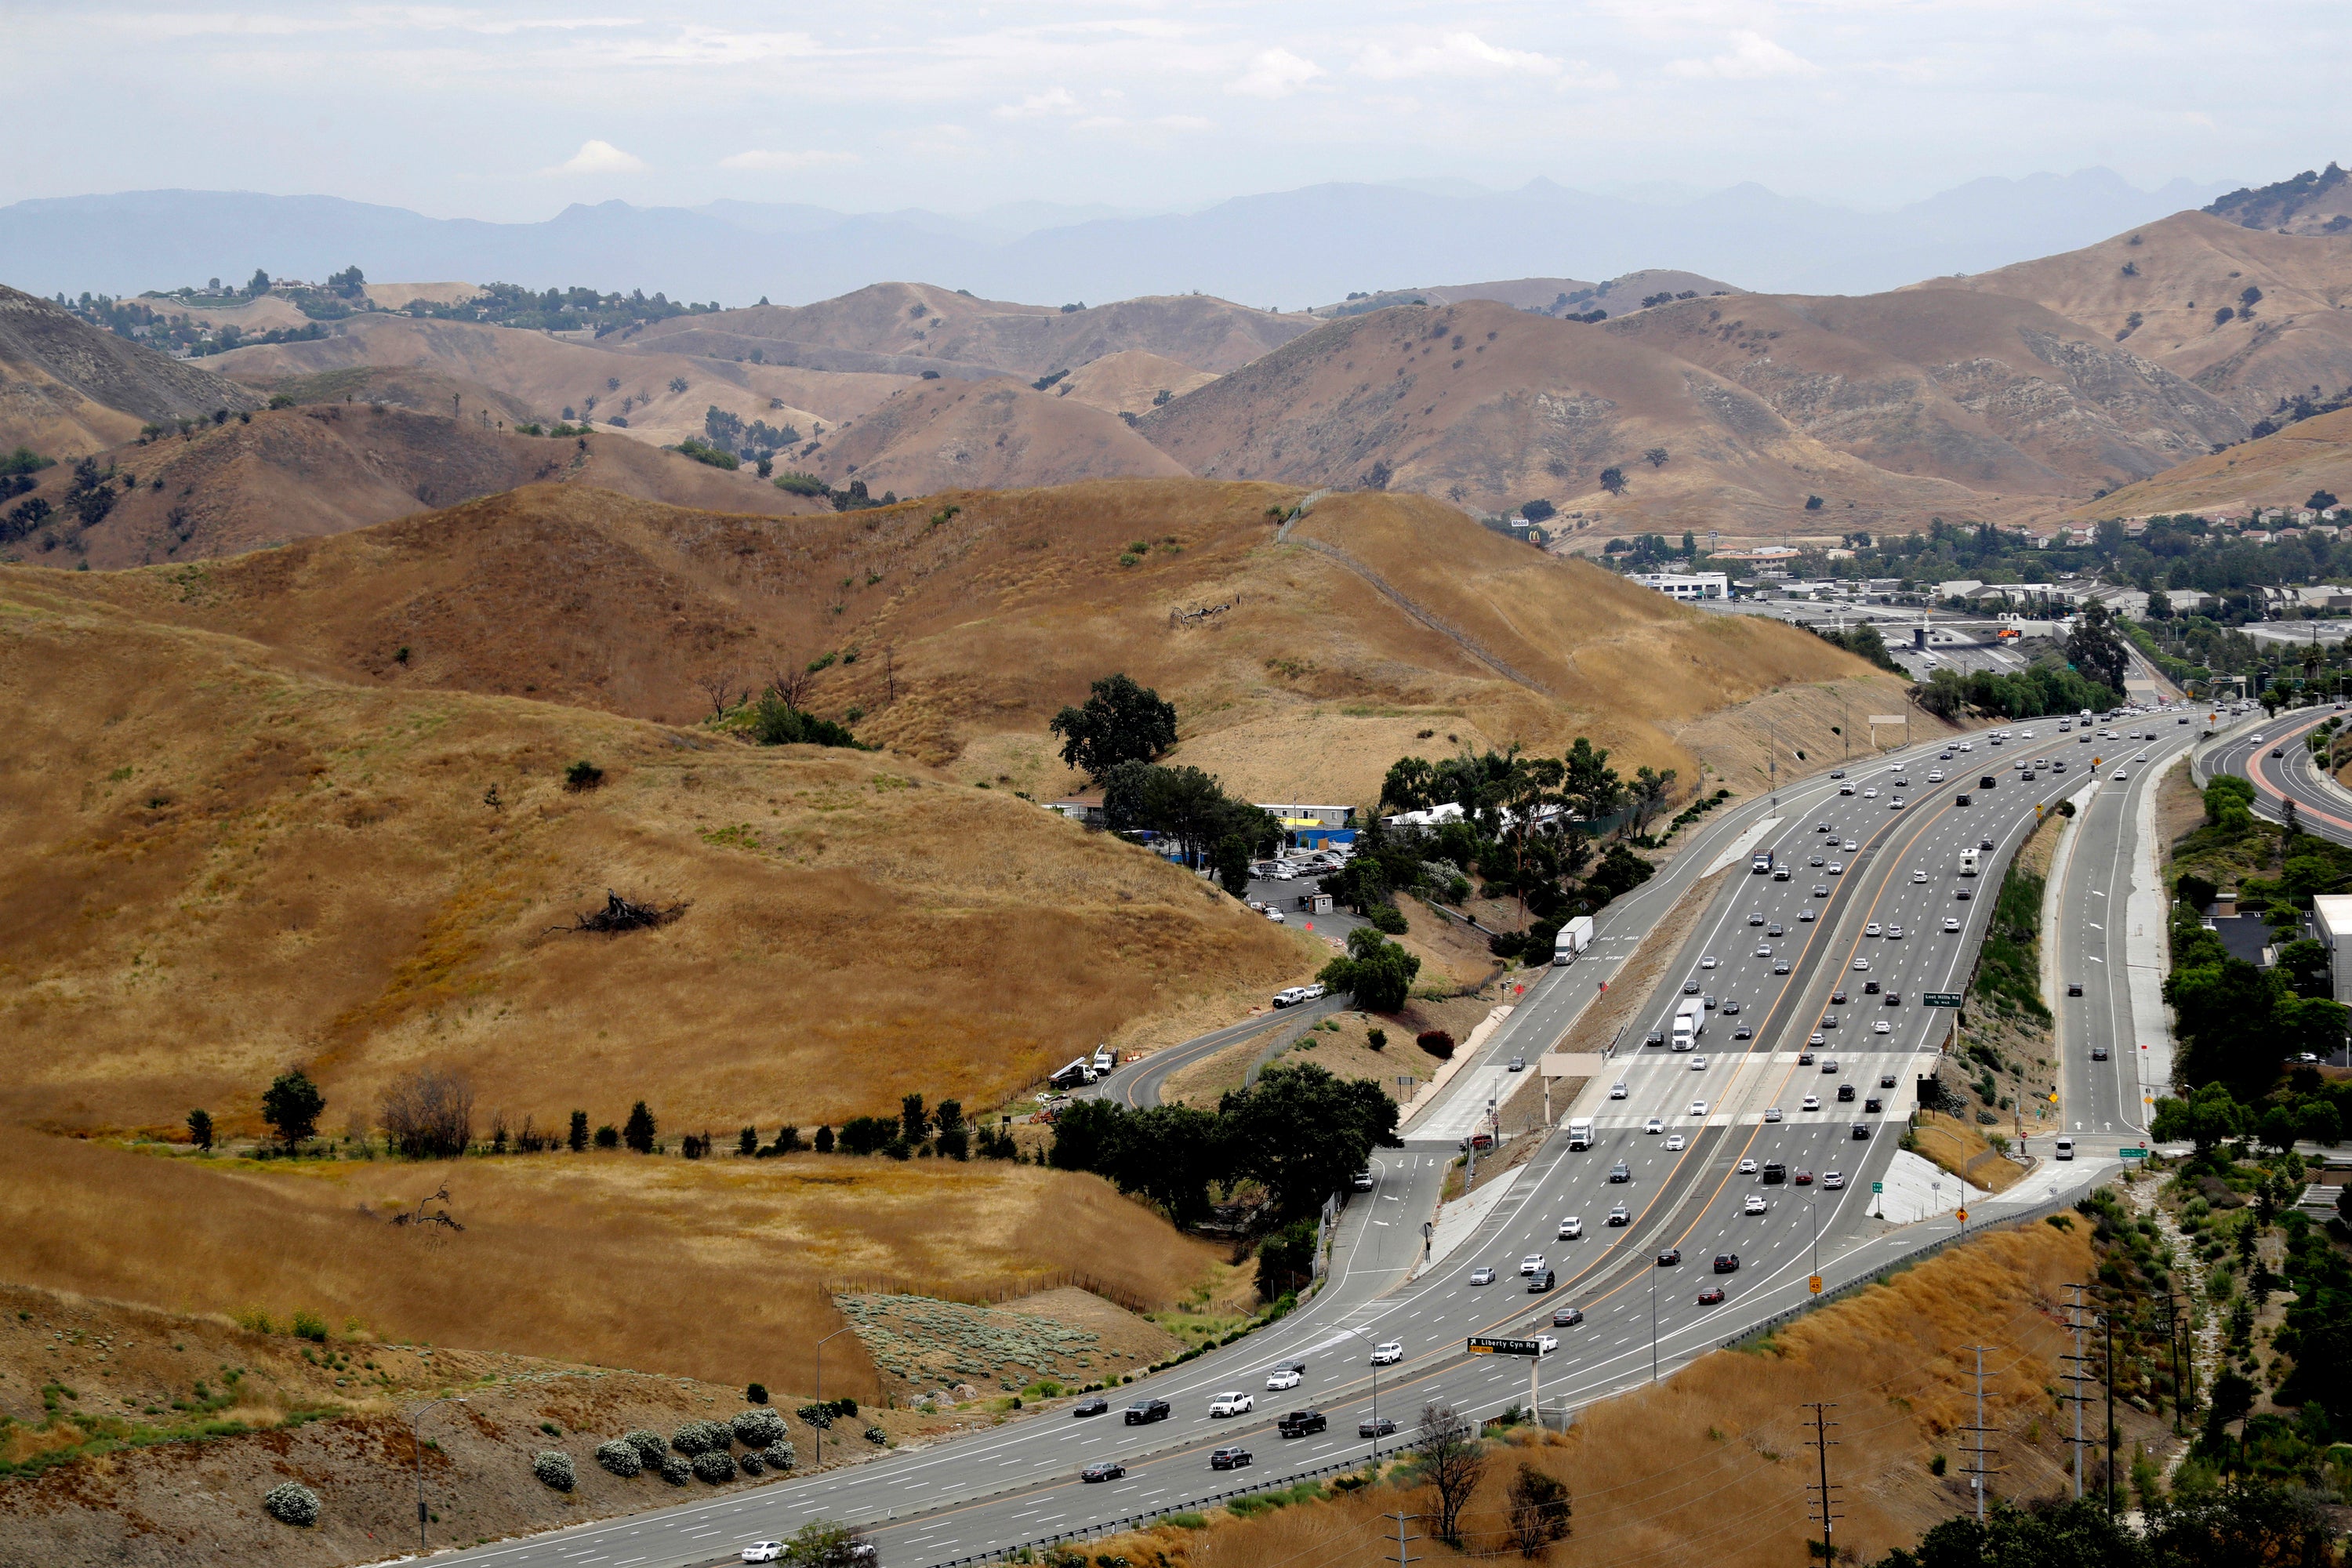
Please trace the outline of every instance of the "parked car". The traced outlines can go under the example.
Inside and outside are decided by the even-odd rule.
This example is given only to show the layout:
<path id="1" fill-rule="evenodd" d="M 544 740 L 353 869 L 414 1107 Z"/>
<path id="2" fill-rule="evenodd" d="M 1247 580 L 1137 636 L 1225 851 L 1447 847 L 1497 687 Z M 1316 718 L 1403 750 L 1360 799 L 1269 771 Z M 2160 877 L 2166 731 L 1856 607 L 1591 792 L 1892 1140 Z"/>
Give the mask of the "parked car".
<path id="1" fill-rule="evenodd" d="M 1247 1448 L 1237 1446 L 1228 1446 L 1214 1449 L 1209 1457 L 1212 1470 L 1225 1470 L 1247 1466 L 1253 1463 L 1253 1456 Z"/>
<path id="2" fill-rule="evenodd" d="M 1127 1473 L 1122 1464 L 1116 1460 L 1099 1460 L 1086 1466 L 1080 1472 L 1081 1481 L 1088 1483 L 1103 1482 L 1122 1477 Z"/>

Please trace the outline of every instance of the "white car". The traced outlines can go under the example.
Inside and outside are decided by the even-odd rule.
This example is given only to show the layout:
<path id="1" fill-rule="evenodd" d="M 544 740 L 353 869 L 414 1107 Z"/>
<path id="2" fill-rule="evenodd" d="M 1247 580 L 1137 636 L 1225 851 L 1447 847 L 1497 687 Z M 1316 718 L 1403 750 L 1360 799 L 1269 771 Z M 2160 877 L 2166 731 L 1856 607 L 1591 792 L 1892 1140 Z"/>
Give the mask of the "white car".
<path id="1" fill-rule="evenodd" d="M 1708 1063 L 1708 1059 L 1705 1054 L 1694 1056 L 1690 1065 L 1691 1071 L 1703 1071 L 1706 1069 Z"/>
<path id="2" fill-rule="evenodd" d="M 1623 1080 L 1619 1080 L 1612 1086 L 1608 1096 L 1612 1100 L 1624 1100 L 1628 1098 L 1629 1091 L 1627 1083 Z"/>
<path id="3" fill-rule="evenodd" d="M 1677 1133 L 1669 1137 L 1664 1145 L 1665 1152 L 1681 1152 L 1685 1146 L 1684 1135 Z"/>
<path id="4" fill-rule="evenodd" d="M 1853 852 L 1858 847 L 1855 840 L 1848 839 L 1843 841 L 1841 847 L 1845 852 Z"/>
<path id="5" fill-rule="evenodd" d="M 2129 776 L 2126 771 L 2118 768 L 2112 773 L 2111 778 L 2113 782 L 2126 782 Z"/>
<path id="6" fill-rule="evenodd" d="M 1874 1022 L 1872 1030 L 1875 1034 L 1891 1034 L 1891 1025 L 1886 1019 L 1880 1019 Z"/>
<path id="7" fill-rule="evenodd" d="M 1534 1336 L 1540 1353 L 1548 1353 L 1558 1349 L 1559 1342 L 1557 1337 L 1548 1334 L 1539 1334 Z"/>
<path id="8" fill-rule="evenodd" d="M 1881 937 L 1883 929 L 1879 922 L 1870 921 L 1864 928 L 1864 935 L 1868 938 Z"/>
<path id="9" fill-rule="evenodd" d="M 1756 957 L 1769 959 L 1772 955 L 1773 948 L 1768 943 L 1759 945 L 1755 952 Z"/>
<path id="10" fill-rule="evenodd" d="M 1759 1163 L 1753 1156 L 1742 1158 L 1738 1167 L 1740 1174 L 1755 1174 L 1759 1173 Z"/>
<path id="11" fill-rule="evenodd" d="M 741 1550 L 740 1561 L 747 1563 L 760 1563 L 782 1562 L 785 1550 L 784 1543 L 777 1541 L 754 1542 Z"/>
<path id="12" fill-rule="evenodd" d="M 1964 742 L 1958 744 L 1958 749 L 1959 752 L 1966 752 L 1973 750 L 1972 743 Z"/>
<path id="13" fill-rule="evenodd" d="M 1298 1386 L 1303 1380 L 1300 1372 L 1287 1366 L 1278 1368 L 1269 1373 L 1265 1385 L 1268 1391 L 1281 1391 Z"/>
<path id="14" fill-rule="evenodd" d="M 1801 1108 L 1807 1111 L 1818 1111 L 1821 1108 L 1820 1097 L 1815 1094 L 1808 1094 L 1804 1098 Z"/>
<path id="15" fill-rule="evenodd" d="M 1480 1266 L 1472 1271 L 1468 1282 L 1473 1286 L 1485 1286 L 1492 1284 L 1496 1277 L 1496 1271 L 1490 1266 Z"/>
<path id="16" fill-rule="evenodd" d="M 1925 884 L 1928 879 L 1924 869 L 1915 869 L 1911 879 L 1916 884 Z"/>
<path id="17" fill-rule="evenodd" d="M 1251 1412 L 1254 1408 L 1254 1397 L 1247 1393 L 1234 1391 L 1221 1393 L 1213 1396 L 1209 1411 L 1211 1418 L 1221 1418 L 1235 1416 Z"/>
<path id="18" fill-rule="evenodd" d="M 1712 955 L 1702 956 L 1699 967 L 1703 970 L 1710 970 L 1717 967 L 1717 959 Z"/>
<path id="19" fill-rule="evenodd" d="M 1542 1272 L 1546 1266 L 1546 1259 L 1542 1254 L 1530 1254 L 1524 1257 L 1519 1266 L 1519 1272 L 1522 1277 L 1529 1277 Z"/>
<path id="20" fill-rule="evenodd" d="M 1780 1108 L 1776 1105 L 1766 1108 L 1763 1113 L 1763 1121 L 1767 1123 L 1778 1123 L 1783 1121 L 1783 1113 Z"/>
<path id="21" fill-rule="evenodd" d="M 1958 933 L 1961 928 L 1959 921 L 1954 917 L 1946 917 L 1943 922 L 1943 931 L 1948 933 Z"/>
<path id="22" fill-rule="evenodd" d="M 1645 1134 L 1661 1134 L 1664 1131 L 1663 1119 L 1654 1116 L 1646 1119 L 1643 1130 Z"/>
<path id="23" fill-rule="evenodd" d="M 1876 799 L 1880 793 L 1875 787 L 1866 788 L 1863 793 L 1863 799 Z"/>
<path id="24" fill-rule="evenodd" d="M 1558 1229 L 1558 1238 L 1564 1240 L 1580 1239 L 1583 1234 L 1583 1229 L 1580 1216 L 1571 1215 L 1562 1219 Z"/>
<path id="25" fill-rule="evenodd" d="M 1865 957 L 1855 957 L 1851 966 L 1853 971 L 1860 972 L 1866 972 L 1871 968 L 1869 960 Z"/>
<path id="26" fill-rule="evenodd" d="M 1743 1206 L 1744 1214 L 1753 1215 L 1767 1213 L 1769 1206 L 1765 1198 L 1760 1194 L 1749 1194 L 1745 1199 Z"/>
<path id="27" fill-rule="evenodd" d="M 1887 934 L 1887 940 L 1898 940 L 1903 938 L 1905 934 L 1905 929 L 1900 924 L 1888 926 Z"/>
<path id="28" fill-rule="evenodd" d="M 1894 810 L 1900 810 L 1905 808 L 1906 803 L 1905 799 L 1901 797 L 1895 797 L 1889 801 L 1889 809 Z"/>
<path id="29" fill-rule="evenodd" d="M 1404 1348 L 1401 1342 L 1389 1342 L 1374 1347 L 1369 1363 L 1375 1366 L 1396 1364 L 1403 1359 Z"/>
<path id="30" fill-rule="evenodd" d="M 1703 1118 L 1708 1114 L 1708 1102 L 1702 1100 L 1690 1101 L 1688 1111 L 1689 1116 Z"/>
<path id="31" fill-rule="evenodd" d="M 1844 868 L 1842 862 L 1832 862 L 1826 868 L 1826 874 L 1832 876 L 1842 875 Z"/>
<path id="32" fill-rule="evenodd" d="M 2143 750 L 2135 759 L 2135 762 L 2143 763 L 2148 761 L 2148 753 Z"/>
<path id="33" fill-rule="evenodd" d="M 1927 778 L 1930 784 L 1939 784 L 1945 781 L 1946 777 L 1945 770 L 1934 769 L 1929 772 Z"/>
<path id="34" fill-rule="evenodd" d="M 1266 920 L 1276 923 L 1286 923 L 1286 918 L 1284 912 L 1278 909 L 1273 908 L 1267 908 L 1265 912 Z"/>

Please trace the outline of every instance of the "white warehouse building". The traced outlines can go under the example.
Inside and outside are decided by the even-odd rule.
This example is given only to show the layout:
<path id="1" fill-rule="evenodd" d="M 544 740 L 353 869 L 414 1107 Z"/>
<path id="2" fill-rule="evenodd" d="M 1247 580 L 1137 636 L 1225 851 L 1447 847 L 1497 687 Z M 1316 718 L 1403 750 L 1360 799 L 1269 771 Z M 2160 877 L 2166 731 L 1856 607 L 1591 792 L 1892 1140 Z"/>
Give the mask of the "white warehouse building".
<path id="1" fill-rule="evenodd" d="M 1632 574 L 1632 581 L 1678 600 L 1721 599 L 1728 597 L 1728 574 L 1721 573 L 1676 574 Z"/>

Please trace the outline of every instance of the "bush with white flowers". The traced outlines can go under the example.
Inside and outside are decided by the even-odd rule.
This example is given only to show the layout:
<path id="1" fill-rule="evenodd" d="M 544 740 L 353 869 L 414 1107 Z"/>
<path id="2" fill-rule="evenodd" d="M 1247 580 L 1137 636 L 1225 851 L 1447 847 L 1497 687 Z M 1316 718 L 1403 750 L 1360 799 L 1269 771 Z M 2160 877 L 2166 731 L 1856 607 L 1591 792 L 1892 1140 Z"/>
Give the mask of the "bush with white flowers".
<path id="1" fill-rule="evenodd" d="M 697 1455 L 692 1461 L 692 1473 L 698 1478 L 709 1483 L 717 1484 L 731 1479 L 737 1471 L 734 1462 L 728 1453 L 707 1450 Z"/>
<path id="2" fill-rule="evenodd" d="M 306 1527 L 315 1523 L 320 1512 L 320 1500 L 314 1492 L 299 1483 L 289 1481 L 273 1488 L 264 1498 L 265 1510 L 274 1519 L 288 1525 Z"/>
<path id="3" fill-rule="evenodd" d="M 640 1474 L 644 1468 L 644 1458 L 637 1447 L 625 1438 L 616 1438 L 601 1443 L 596 1449 L 594 1457 L 601 1467 L 615 1476 L 628 1478 Z"/>
<path id="4" fill-rule="evenodd" d="M 782 1415 L 772 1408 L 752 1406 L 732 1416 L 730 1426 L 733 1437 L 747 1447 L 764 1448 L 787 1437 L 788 1427 Z"/>
<path id="5" fill-rule="evenodd" d="M 781 1472 L 792 1470 L 796 1465 L 796 1452 L 794 1445 L 788 1441 L 771 1443 L 763 1451 L 763 1459 L 770 1468 Z"/>
<path id="6" fill-rule="evenodd" d="M 576 1473 L 571 1456 L 560 1451 L 542 1451 L 535 1457 L 531 1467 L 534 1476 L 544 1484 L 560 1491 L 570 1492 L 576 1485 Z"/>
<path id="7" fill-rule="evenodd" d="M 637 1429 L 625 1434 L 621 1440 L 635 1447 L 646 1467 L 657 1467 L 668 1450 L 667 1442 L 659 1433 L 646 1429 Z"/>
<path id="8" fill-rule="evenodd" d="M 748 1450 L 737 1457 L 737 1463 L 745 1476 L 757 1476 L 764 1472 L 764 1463 L 758 1450 Z"/>
<path id="9" fill-rule="evenodd" d="M 724 1451 L 732 1442 L 732 1434 L 726 1425 L 710 1421 L 690 1421 L 681 1425 L 671 1436 L 670 1443 L 675 1451 L 691 1458 L 711 1451 Z"/>
<path id="10" fill-rule="evenodd" d="M 673 1453 L 663 1456 L 657 1463 L 658 1471 L 664 1480 L 673 1485 L 684 1485 L 693 1475 L 691 1464 L 686 1458 Z"/>

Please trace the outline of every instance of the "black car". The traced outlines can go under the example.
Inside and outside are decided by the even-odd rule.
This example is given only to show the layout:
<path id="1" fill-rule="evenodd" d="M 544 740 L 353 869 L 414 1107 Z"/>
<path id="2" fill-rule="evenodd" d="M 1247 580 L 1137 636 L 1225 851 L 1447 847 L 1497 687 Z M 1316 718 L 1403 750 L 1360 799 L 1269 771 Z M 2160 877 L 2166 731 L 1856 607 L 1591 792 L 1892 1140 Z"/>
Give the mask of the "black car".
<path id="1" fill-rule="evenodd" d="M 1645 1037 L 1644 1046 L 1651 1048 L 1663 1047 L 1666 1045 L 1666 1035 L 1662 1031 L 1653 1031 Z"/>
<path id="2" fill-rule="evenodd" d="M 1659 1267 L 1677 1266 L 1682 1258 L 1678 1247 L 1668 1247 L 1661 1251 L 1657 1256 L 1656 1261 Z"/>
<path id="3" fill-rule="evenodd" d="M 1864 989 L 1864 994 L 1880 994 L 1881 988 L 1878 981 L 1873 980 L 1865 983 Z"/>
<path id="4" fill-rule="evenodd" d="M 1725 1001 L 1720 1009 L 1721 1013 L 1726 1016 L 1736 1016 L 1740 1012 L 1741 1005 L 1736 1000 Z"/>
<path id="5" fill-rule="evenodd" d="M 1890 1006 L 1901 1005 L 1901 993 L 1889 991 L 1885 995 L 1885 1005 Z"/>
<path id="6" fill-rule="evenodd" d="M 1997 780 L 1995 775 L 1981 775 L 1978 788 L 1981 790 L 1990 790 L 1996 787 Z"/>
<path id="7" fill-rule="evenodd" d="M 1223 1470 L 1248 1466 L 1253 1462 L 1253 1455 L 1246 1448 L 1237 1446 L 1227 1446 L 1213 1450 L 1209 1459 L 1213 1470 Z"/>
<path id="8" fill-rule="evenodd" d="M 1286 1439 L 1298 1437 L 1325 1431 L 1328 1426 L 1328 1419 L 1319 1410 L 1292 1411 L 1278 1419 L 1277 1429 L 1280 1436 Z"/>
<path id="9" fill-rule="evenodd" d="M 1849 1082 L 1839 1085 L 1836 1098 L 1841 1102 L 1853 1102 L 1856 1097 L 1856 1089 L 1854 1085 Z"/>
<path id="10" fill-rule="evenodd" d="M 1883 1072 L 1880 1077 L 1879 1085 L 1882 1089 L 1891 1089 L 1897 1086 L 1897 1076 L 1892 1072 Z"/>
<path id="11" fill-rule="evenodd" d="M 1554 1289 L 1556 1281 L 1554 1271 L 1548 1268 L 1538 1274 L 1530 1277 L 1528 1288 L 1528 1293 L 1545 1293 Z"/>
<path id="12" fill-rule="evenodd" d="M 1108 1400 L 1097 1394 L 1083 1400 L 1074 1406 L 1071 1413 L 1074 1417 L 1089 1417 L 1107 1413 L 1108 1408 Z"/>
<path id="13" fill-rule="evenodd" d="M 1734 1030 L 1733 1039 L 1742 1040 L 1753 1038 L 1753 1028 L 1744 1024 Z"/>
<path id="14" fill-rule="evenodd" d="M 1122 1464 L 1115 1460 L 1102 1460 L 1086 1466 L 1081 1472 L 1081 1481 L 1091 1483 L 1106 1481 L 1122 1477 L 1127 1473 Z"/>
<path id="15" fill-rule="evenodd" d="M 1761 1182 L 1766 1184 L 1785 1184 L 1787 1178 L 1787 1169 L 1784 1163 L 1778 1161 L 1766 1161 L 1763 1164 L 1760 1175 Z"/>
<path id="16" fill-rule="evenodd" d="M 1556 1310 L 1552 1317 L 1552 1326 L 1557 1327 L 1569 1327 L 1580 1325 L 1585 1319 L 1580 1308 L 1573 1306 L 1564 1306 Z"/>
<path id="17" fill-rule="evenodd" d="M 1398 1431 L 1398 1425 L 1393 1418 L 1382 1417 L 1376 1419 L 1367 1418 L 1359 1422 L 1358 1437 L 1371 1438 L 1393 1435 Z"/>
<path id="18" fill-rule="evenodd" d="M 1966 807 L 1972 805 L 1972 798 L 1969 793 L 1962 792 L 1956 795 L 1954 805 L 1960 807 Z"/>
<path id="19" fill-rule="evenodd" d="M 1972 896 L 1970 889 L 1964 886 L 1955 889 L 1955 900 L 1961 901 L 1969 901 Z"/>
<path id="20" fill-rule="evenodd" d="M 1724 1274 L 1737 1271 L 1739 1267 L 1739 1259 L 1736 1254 L 1721 1254 L 1715 1257 L 1713 1264 L 1713 1271 L 1717 1274 Z"/>
<path id="21" fill-rule="evenodd" d="M 2067 985 L 2066 992 L 2068 997 L 2084 995 L 2083 984 L 2079 981 L 2070 981 Z"/>
<path id="22" fill-rule="evenodd" d="M 1612 1165 L 1608 1179 L 1611 1184 L 1630 1184 L 1630 1165 L 1622 1160 Z"/>
<path id="23" fill-rule="evenodd" d="M 1149 1397 L 1132 1404 L 1124 1412 L 1125 1425 L 1140 1425 L 1169 1418 L 1172 1410 L 1167 1400 Z"/>
<path id="24" fill-rule="evenodd" d="M 1868 1141 L 1871 1135 L 1869 1126 L 1864 1123 L 1857 1123 L 1853 1125 L 1852 1137 L 1853 1141 Z"/>
<path id="25" fill-rule="evenodd" d="M 1809 1066 L 1813 1065 L 1814 1054 L 1810 1050 L 1803 1050 L 1799 1053 L 1799 1066 Z"/>
<path id="26" fill-rule="evenodd" d="M 1881 1098 L 1876 1096 L 1868 1096 L 1864 1102 L 1865 1112 L 1874 1114 L 1882 1113 L 1884 1109 Z"/>
<path id="27" fill-rule="evenodd" d="M 1980 838 L 1978 847 L 1981 850 L 1993 850 L 1996 847 L 1993 841 L 1989 838 Z"/>

